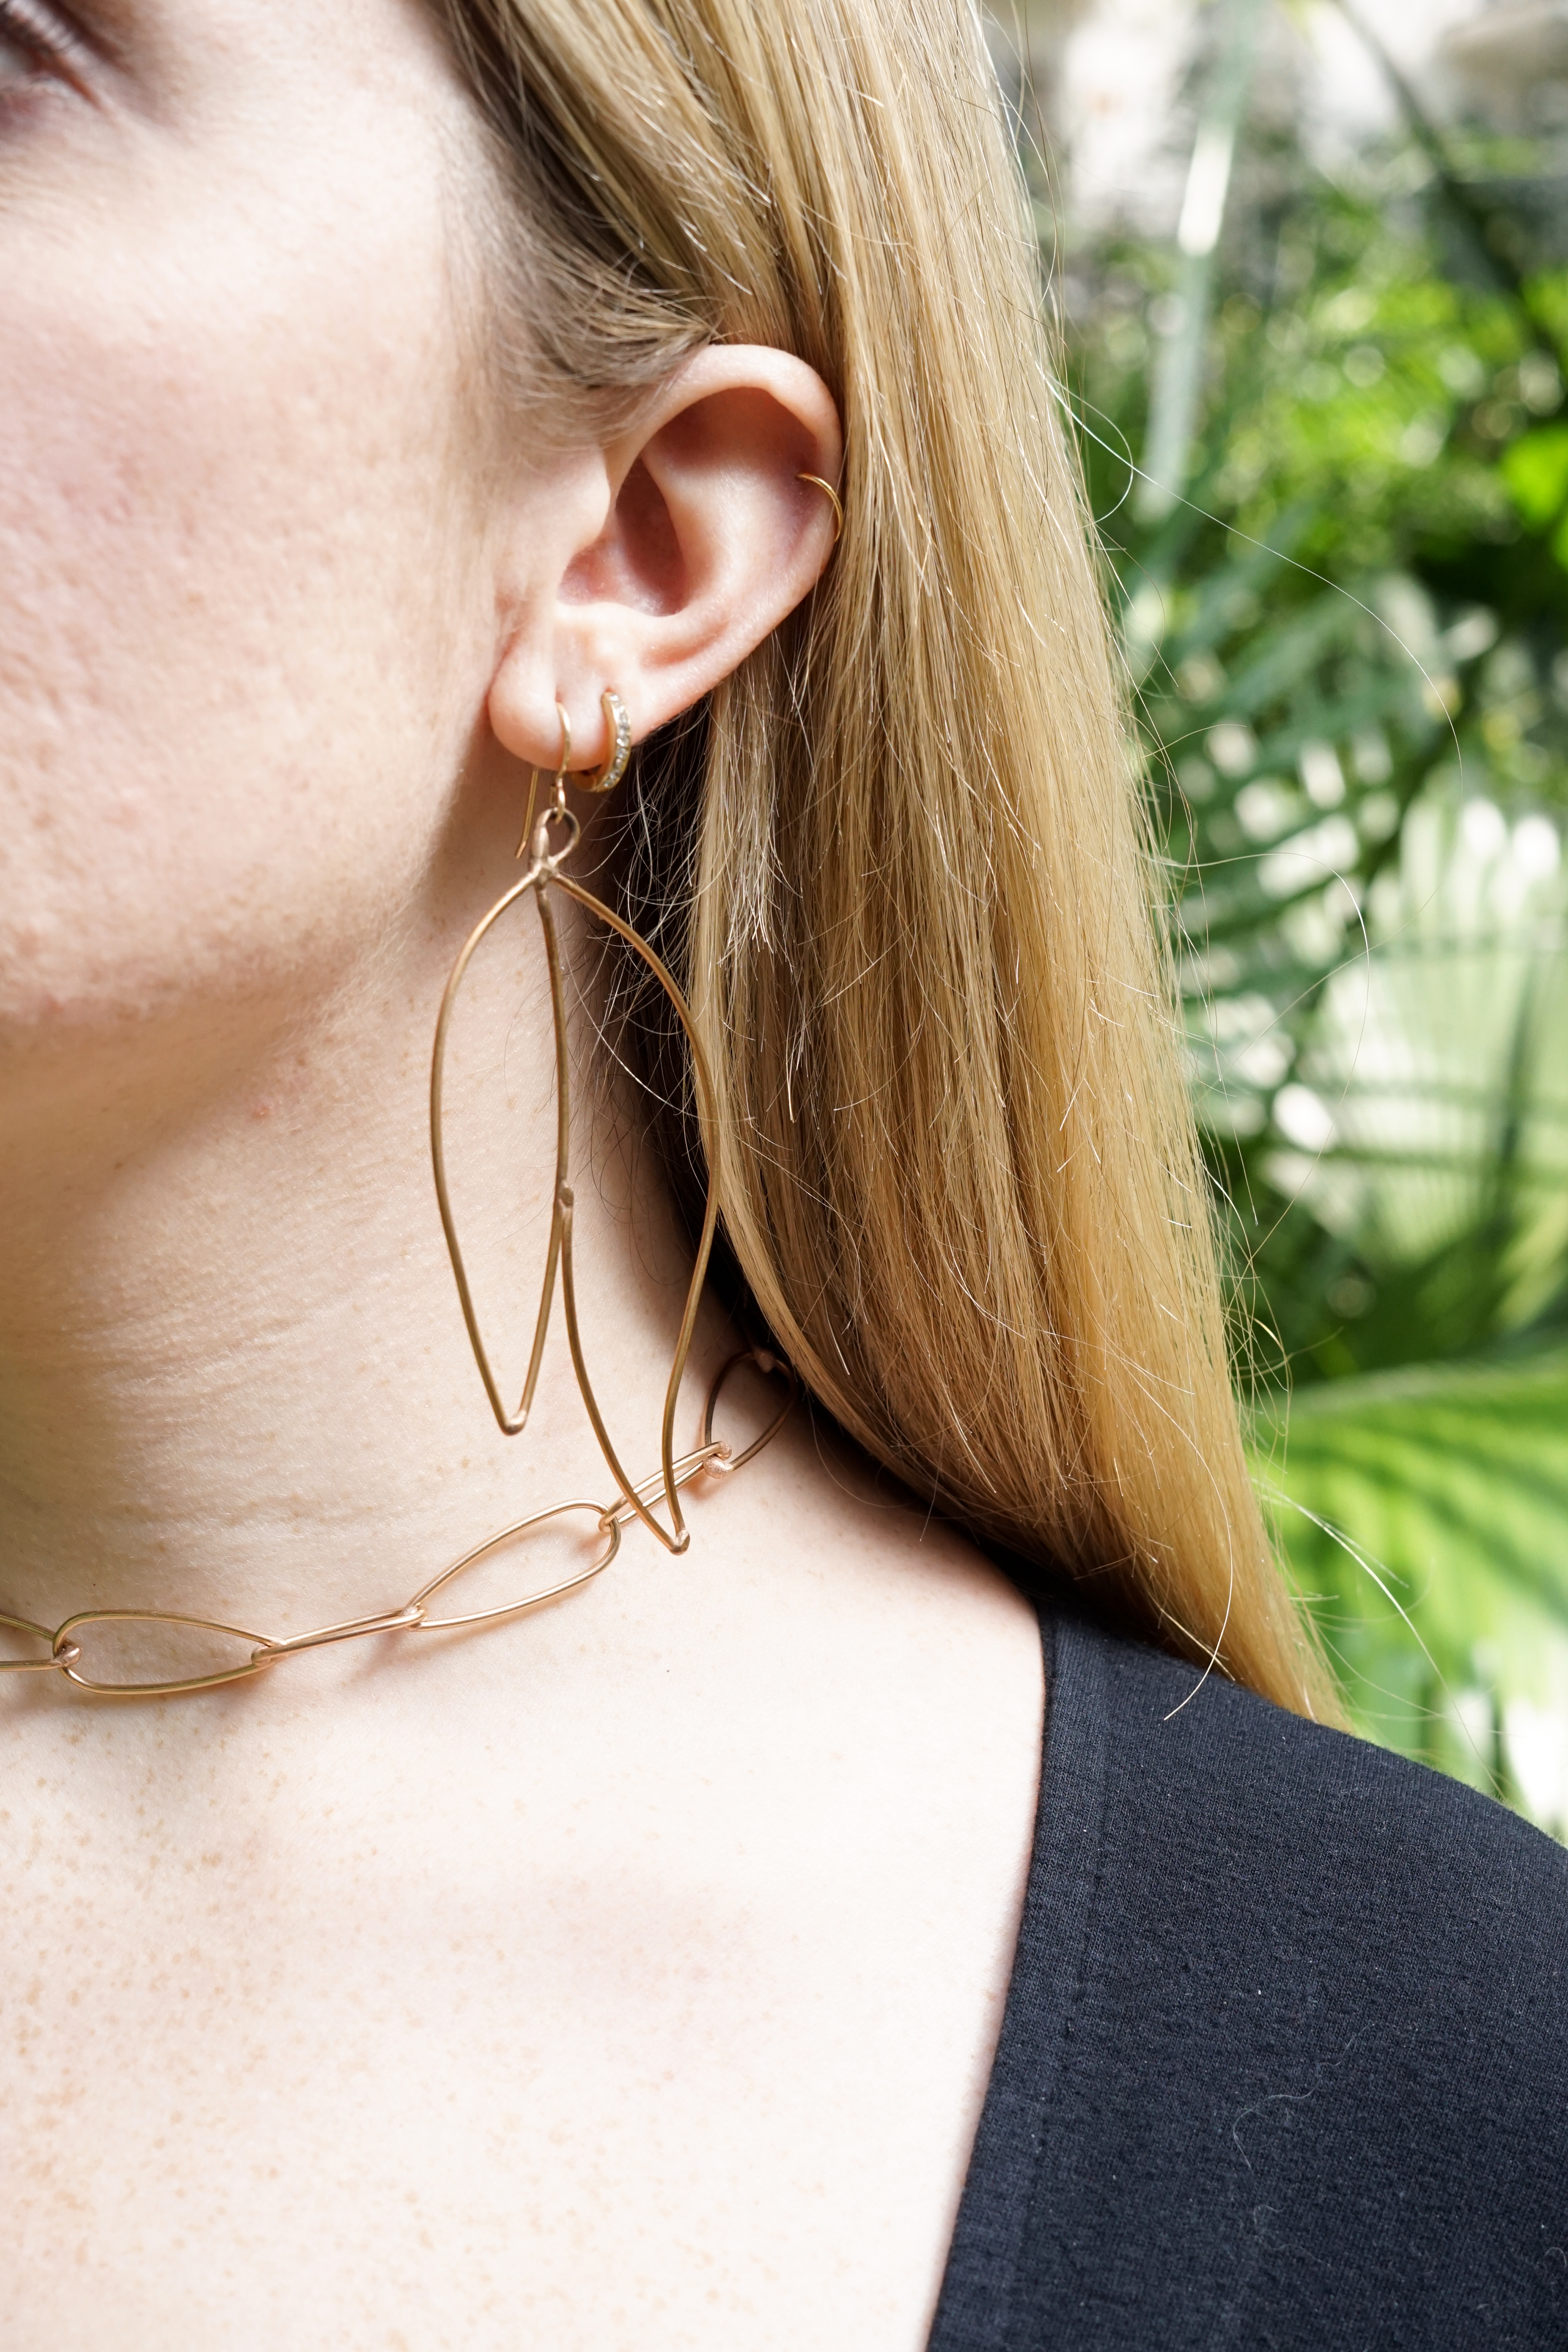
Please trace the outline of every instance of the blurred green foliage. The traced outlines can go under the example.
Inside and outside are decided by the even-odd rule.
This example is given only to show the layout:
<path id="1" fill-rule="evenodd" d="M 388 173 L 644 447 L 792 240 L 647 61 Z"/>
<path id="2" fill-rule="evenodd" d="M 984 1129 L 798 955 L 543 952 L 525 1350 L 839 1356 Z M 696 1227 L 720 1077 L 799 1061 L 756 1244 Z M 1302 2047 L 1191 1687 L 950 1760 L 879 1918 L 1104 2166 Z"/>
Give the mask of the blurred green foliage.
<path id="1" fill-rule="evenodd" d="M 1257 1430 L 1265 1491 L 1277 1497 L 1299 1580 L 1339 1662 L 1360 1725 L 1377 1738 L 1521 1802 L 1540 1818 L 1561 1828 L 1568 1713 L 1568 1647 L 1556 1636 L 1563 1622 L 1564 1494 L 1568 1494 L 1568 1349 L 1507 1364 L 1431 1366 L 1306 1391 L 1291 1402 L 1288 1447 L 1281 1416 L 1264 1414 Z"/>
<path id="2" fill-rule="evenodd" d="M 1255 139 L 1243 159 L 1218 261 L 1203 414 L 1183 502 L 1158 519 L 1142 509 L 1131 461 L 1144 446 L 1159 339 L 1182 328 L 1170 248 L 1131 240 L 1070 256 L 1072 385 L 1147 751 L 1200 1124 L 1227 1230 L 1237 1325 L 1257 1388 L 1258 1456 L 1291 1557 L 1364 1729 L 1495 1787 L 1559 1830 L 1568 1824 L 1568 903 L 1561 846 L 1568 798 L 1568 272 L 1528 229 L 1529 157 L 1474 140 L 1456 163 L 1421 128 L 1334 184 L 1314 174 L 1290 141 Z"/>

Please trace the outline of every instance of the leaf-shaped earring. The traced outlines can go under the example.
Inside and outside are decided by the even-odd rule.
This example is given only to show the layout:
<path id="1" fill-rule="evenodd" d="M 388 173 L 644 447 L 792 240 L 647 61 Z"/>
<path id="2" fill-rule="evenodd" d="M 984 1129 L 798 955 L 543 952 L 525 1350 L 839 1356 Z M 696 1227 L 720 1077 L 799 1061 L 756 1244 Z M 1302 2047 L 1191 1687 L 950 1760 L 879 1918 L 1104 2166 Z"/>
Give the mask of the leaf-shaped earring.
<path id="1" fill-rule="evenodd" d="M 549 802 L 535 823 L 536 775 L 517 856 L 528 856 L 528 870 L 476 925 L 456 959 L 443 996 L 433 1051 L 430 1108 L 432 1161 L 441 1219 L 470 1342 L 497 1425 L 508 1436 L 524 1430 L 534 1401 L 559 1275 L 573 1369 L 596 1438 L 625 1506 L 671 1553 L 685 1552 L 690 1538 L 680 1504 L 674 1440 L 675 1413 L 716 1225 L 717 1205 L 713 1179 L 717 1110 L 712 1080 L 688 1004 L 664 961 L 630 925 L 562 870 L 580 838 L 580 825 L 565 801 L 572 735 L 567 712 L 558 701 L 563 744 Z M 614 932 L 643 961 L 669 998 L 688 1041 L 697 1115 L 709 1171 L 705 1213 L 665 1396 L 662 1424 L 660 1484 L 672 1522 L 666 1530 L 624 1470 L 611 1440 L 587 1368 L 579 1328 L 573 1261 L 573 1194 L 570 1179 L 571 1104 L 568 1029 L 559 944 L 549 893 L 559 888 Z M 547 1261 L 527 1376 L 517 1411 L 507 1411 L 483 1338 L 453 1214 L 445 1166 L 443 1117 L 444 1056 L 453 1011 L 471 959 L 491 929 L 514 904 L 532 894 L 545 944 L 554 1031 L 558 1111 L 555 1184 Z M 602 770 L 577 780 L 590 791 L 608 792 L 622 779 L 632 751 L 630 716 L 617 693 L 607 691 L 601 698 L 611 748 Z"/>

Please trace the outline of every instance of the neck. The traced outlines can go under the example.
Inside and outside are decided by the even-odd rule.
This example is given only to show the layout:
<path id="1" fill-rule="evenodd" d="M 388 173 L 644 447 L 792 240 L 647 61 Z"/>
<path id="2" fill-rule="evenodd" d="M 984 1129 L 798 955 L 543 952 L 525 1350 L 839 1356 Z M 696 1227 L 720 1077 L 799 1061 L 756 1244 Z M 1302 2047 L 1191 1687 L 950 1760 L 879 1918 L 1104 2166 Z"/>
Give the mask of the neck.
<path id="1" fill-rule="evenodd" d="M 436 1212 L 427 1146 L 428 1050 L 442 984 L 468 925 L 517 870 L 491 859 L 487 884 L 468 873 L 412 913 L 359 975 L 299 1001 L 184 1012 L 31 1068 L 14 1087 L 0 1184 L 0 1606 L 48 1626 L 89 1607 L 172 1610 L 279 1637 L 398 1606 L 442 1567 L 497 1528 L 563 1500 L 615 1497 L 571 1372 L 558 1299 L 528 1429 L 512 1440 L 498 1433 L 469 1349 Z M 538 921 L 523 901 L 476 959 L 455 1024 L 446 1087 L 452 1195 L 485 1334 L 508 1404 L 522 1389 L 545 1263 L 555 1173 L 554 1042 Z M 586 1067 L 573 1083 L 576 1257 L 583 1343 L 619 1453 L 633 1478 L 656 1468 L 664 1395 L 690 1262 L 662 1194 L 648 1188 Z M 702 1325 L 677 1427 L 677 1449 L 693 1445 L 703 1381 L 725 1349 L 716 1317 Z M 556 908 L 569 963 L 582 926 L 558 893 Z"/>

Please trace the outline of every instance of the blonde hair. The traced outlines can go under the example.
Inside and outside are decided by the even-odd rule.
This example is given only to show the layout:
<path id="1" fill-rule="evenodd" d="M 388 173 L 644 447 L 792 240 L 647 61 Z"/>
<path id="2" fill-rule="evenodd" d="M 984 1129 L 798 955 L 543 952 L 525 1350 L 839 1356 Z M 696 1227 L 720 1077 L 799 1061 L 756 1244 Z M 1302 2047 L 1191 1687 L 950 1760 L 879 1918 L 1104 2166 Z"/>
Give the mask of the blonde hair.
<path id="1" fill-rule="evenodd" d="M 1333 1715 L 1333 1696 L 1271 1551 L 1249 1479 L 1229 1381 L 1206 1190 L 1184 1090 L 1129 737 L 1072 456 L 1061 418 L 1022 192 L 977 20 L 959 0 L 440 0 L 524 213 L 507 251 L 534 375 L 581 398 L 635 396 L 701 342 L 753 341 L 794 351 L 827 379 L 845 422 L 847 529 L 822 586 L 644 766 L 640 906 L 685 973 L 721 1101 L 716 1176 L 727 1242 L 758 1308 L 810 1388 L 855 1438 L 925 1498 L 1014 1558 L 1084 1583 L 1100 1612 L 1298 1710 Z"/>

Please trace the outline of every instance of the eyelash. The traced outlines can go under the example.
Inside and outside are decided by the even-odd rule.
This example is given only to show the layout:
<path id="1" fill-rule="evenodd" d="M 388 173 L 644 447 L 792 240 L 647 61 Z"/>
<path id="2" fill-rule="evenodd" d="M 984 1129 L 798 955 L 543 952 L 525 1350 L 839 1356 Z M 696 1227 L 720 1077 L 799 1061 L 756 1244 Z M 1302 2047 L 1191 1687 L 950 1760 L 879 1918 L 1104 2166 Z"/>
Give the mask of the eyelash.
<path id="1" fill-rule="evenodd" d="M 0 37 L 7 38 L 27 57 L 42 66 L 50 66 L 70 71 L 77 46 L 57 19 L 33 5 L 31 0 L 0 0 Z"/>

